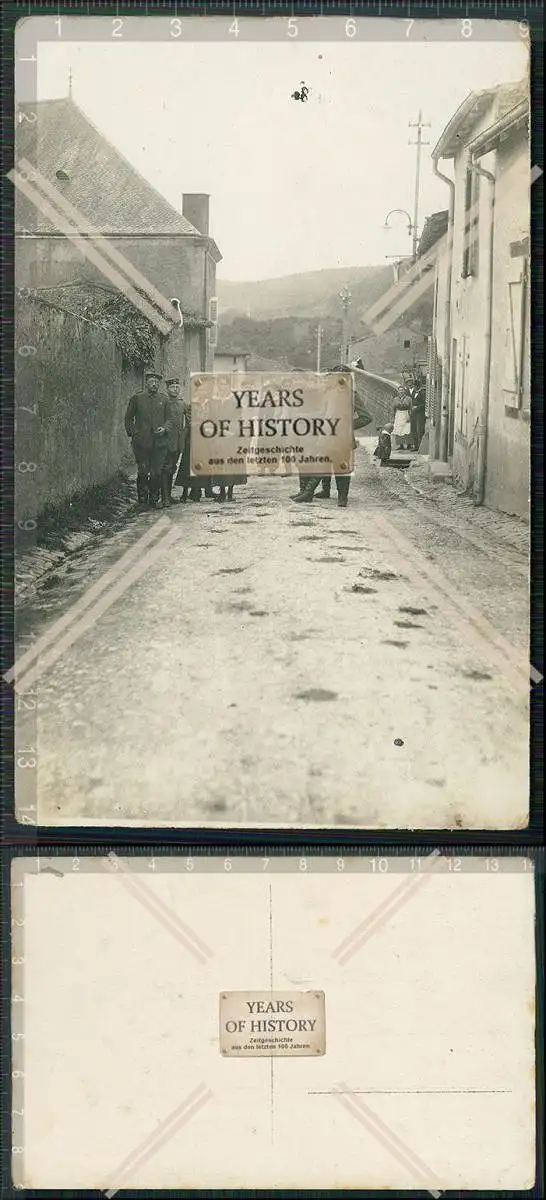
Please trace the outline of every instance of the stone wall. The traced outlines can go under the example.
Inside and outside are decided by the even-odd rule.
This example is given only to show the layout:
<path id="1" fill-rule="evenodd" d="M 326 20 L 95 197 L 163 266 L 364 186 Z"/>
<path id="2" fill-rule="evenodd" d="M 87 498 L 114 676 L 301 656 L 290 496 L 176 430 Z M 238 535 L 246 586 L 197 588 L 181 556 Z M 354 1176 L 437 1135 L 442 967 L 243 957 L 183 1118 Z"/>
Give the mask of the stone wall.
<path id="1" fill-rule="evenodd" d="M 143 371 L 127 365 L 112 337 L 101 328 L 29 299 L 18 300 L 16 311 L 15 399 L 16 407 L 16 519 L 23 522 L 32 520 L 46 508 L 60 504 L 78 493 L 109 480 L 121 469 L 133 462 L 123 420 L 128 397 L 143 386 Z M 157 362 L 163 361 L 158 337 Z"/>

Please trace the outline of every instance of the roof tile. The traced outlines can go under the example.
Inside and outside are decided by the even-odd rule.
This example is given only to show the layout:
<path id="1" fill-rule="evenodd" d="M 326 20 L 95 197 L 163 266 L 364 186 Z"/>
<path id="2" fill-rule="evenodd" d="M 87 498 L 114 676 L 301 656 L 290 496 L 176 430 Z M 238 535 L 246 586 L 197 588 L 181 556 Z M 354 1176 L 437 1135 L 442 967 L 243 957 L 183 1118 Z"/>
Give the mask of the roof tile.
<path id="1" fill-rule="evenodd" d="M 99 232 L 106 234 L 164 234 L 201 236 L 194 226 L 148 183 L 120 152 L 106 139 L 71 98 L 66 98 L 19 106 L 24 113 L 26 107 L 37 113 L 37 122 L 23 122 L 16 131 L 17 159 L 27 158 Z M 52 224 L 27 203 L 16 205 L 16 225 L 36 232 L 54 232 Z M 63 171 L 69 177 L 68 181 L 58 181 L 57 171 Z"/>

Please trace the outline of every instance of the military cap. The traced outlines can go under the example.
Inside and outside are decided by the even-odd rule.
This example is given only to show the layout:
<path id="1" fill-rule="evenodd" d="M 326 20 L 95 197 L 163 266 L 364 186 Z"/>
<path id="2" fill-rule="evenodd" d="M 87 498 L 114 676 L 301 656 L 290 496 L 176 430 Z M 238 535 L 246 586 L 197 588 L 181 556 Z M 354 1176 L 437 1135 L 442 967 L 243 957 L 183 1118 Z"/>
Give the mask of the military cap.
<path id="1" fill-rule="evenodd" d="M 165 382 L 167 386 L 171 385 L 172 384 L 180 384 L 180 378 L 178 377 L 173 377 L 172 378 L 168 378 Z"/>
<path id="2" fill-rule="evenodd" d="M 145 378 L 153 377 L 159 380 L 162 378 L 161 373 L 153 369 L 145 370 Z"/>

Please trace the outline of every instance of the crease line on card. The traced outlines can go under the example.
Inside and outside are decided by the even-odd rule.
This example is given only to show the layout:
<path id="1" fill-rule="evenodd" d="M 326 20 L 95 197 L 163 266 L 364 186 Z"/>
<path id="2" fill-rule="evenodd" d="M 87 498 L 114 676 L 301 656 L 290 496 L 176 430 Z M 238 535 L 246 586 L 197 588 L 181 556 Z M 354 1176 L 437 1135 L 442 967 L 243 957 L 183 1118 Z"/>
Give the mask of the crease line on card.
<path id="1" fill-rule="evenodd" d="M 273 906 L 272 885 L 269 884 L 268 892 L 269 906 L 268 916 L 269 920 L 269 984 L 270 992 L 273 993 L 274 985 L 274 961 L 273 938 Z M 275 1060 L 273 1055 L 270 1055 L 270 1137 L 272 1146 L 275 1140 Z"/>

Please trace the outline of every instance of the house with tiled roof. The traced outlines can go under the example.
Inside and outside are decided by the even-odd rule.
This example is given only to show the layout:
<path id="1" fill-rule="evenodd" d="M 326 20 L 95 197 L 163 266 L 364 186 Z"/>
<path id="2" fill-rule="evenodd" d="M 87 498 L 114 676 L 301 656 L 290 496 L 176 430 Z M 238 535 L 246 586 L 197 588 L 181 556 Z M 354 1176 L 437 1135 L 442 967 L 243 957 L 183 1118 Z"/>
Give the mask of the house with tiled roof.
<path id="1" fill-rule="evenodd" d="M 441 239 L 446 236 L 448 225 L 448 210 L 442 210 L 442 211 L 431 214 L 425 220 L 418 246 L 417 254 L 419 258 L 429 254 L 433 246 L 437 246 Z"/>
<path id="2" fill-rule="evenodd" d="M 216 305 L 216 267 L 222 256 L 209 230 L 209 197 L 203 193 L 182 196 L 180 212 L 168 202 L 110 142 L 70 97 L 19 106 L 16 136 L 17 164 L 30 163 L 37 173 L 33 183 L 40 202 L 16 188 L 16 232 L 25 236 L 18 239 L 17 282 L 23 286 L 53 289 L 69 282 L 94 283 L 115 288 L 109 255 L 98 266 L 85 251 L 96 248 L 96 236 L 107 240 L 108 246 L 137 270 L 142 292 L 161 297 L 173 314 L 173 331 L 185 327 L 184 337 L 172 338 L 169 371 L 207 370 L 212 366 L 211 321 Z M 82 240 L 68 237 L 63 224 L 68 220 Z"/>
<path id="3" fill-rule="evenodd" d="M 70 97 L 17 106 L 14 167 L 16 248 L 15 261 L 16 304 L 15 327 L 17 344 L 32 346 L 34 354 L 16 357 L 15 388 L 19 407 L 38 418 L 19 425 L 18 457 L 38 464 L 39 469 L 18 487 L 17 516 L 24 522 L 113 477 L 117 471 L 134 468 L 123 419 L 128 397 L 142 389 L 144 368 L 152 365 L 166 376 L 180 376 L 186 395 L 189 373 L 212 370 L 217 318 L 216 267 L 222 257 L 209 229 L 209 195 L 185 194 L 177 211 L 109 141 Z"/>
<path id="4" fill-rule="evenodd" d="M 435 259 L 433 358 L 430 444 L 431 456 L 451 466 L 452 475 L 480 503 L 526 518 L 529 513 L 530 405 L 530 311 L 529 264 L 531 167 L 529 133 L 529 89 L 527 80 L 471 93 L 452 116 L 431 154 L 437 173 L 445 181 L 450 200 L 448 232 Z"/>

